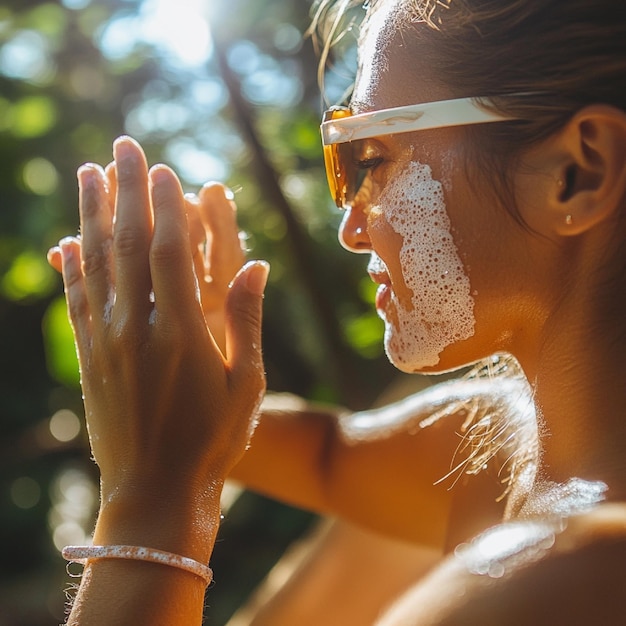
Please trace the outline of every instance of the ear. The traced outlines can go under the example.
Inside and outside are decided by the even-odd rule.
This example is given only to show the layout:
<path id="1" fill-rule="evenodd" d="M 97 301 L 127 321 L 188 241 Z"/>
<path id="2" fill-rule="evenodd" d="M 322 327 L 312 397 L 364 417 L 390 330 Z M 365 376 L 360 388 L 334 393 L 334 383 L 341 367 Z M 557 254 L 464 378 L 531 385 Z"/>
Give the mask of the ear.
<path id="1" fill-rule="evenodd" d="M 535 176 L 540 175 L 542 179 L 531 193 L 534 200 L 528 222 L 530 226 L 547 235 L 568 236 L 579 235 L 614 217 L 623 209 L 626 196 L 626 112 L 608 105 L 590 105 L 577 112 L 562 129 L 536 149 L 531 150 L 528 160 L 524 159 Z"/>

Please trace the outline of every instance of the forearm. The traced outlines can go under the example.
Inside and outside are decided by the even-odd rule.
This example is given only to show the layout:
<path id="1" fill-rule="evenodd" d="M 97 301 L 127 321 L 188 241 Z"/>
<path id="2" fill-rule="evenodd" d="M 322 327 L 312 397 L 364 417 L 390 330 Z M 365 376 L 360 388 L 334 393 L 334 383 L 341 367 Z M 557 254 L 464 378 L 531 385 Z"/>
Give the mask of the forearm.
<path id="1" fill-rule="evenodd" d="M 248 449 L 232 471 L 230 477 L 251 489 L 272 497 L 309 510 L 327 510 L 326 480 L 327 470 L 325 462 L 337 436 L 337 418 L 342 409 L 331 407 L 319 407 L 311 405 L 302 399 L 288 394 L 269 395 L 263 405 L 258 424 Z"/>

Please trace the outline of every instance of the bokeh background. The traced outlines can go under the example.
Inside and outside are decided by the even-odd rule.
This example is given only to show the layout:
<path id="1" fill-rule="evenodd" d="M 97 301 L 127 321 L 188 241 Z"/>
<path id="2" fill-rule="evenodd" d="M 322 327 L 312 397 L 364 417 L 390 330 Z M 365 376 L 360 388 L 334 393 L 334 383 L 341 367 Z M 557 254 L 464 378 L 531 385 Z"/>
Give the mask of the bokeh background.
<path id="1" fill-rule="evenodd" d="M 251 257 L 269 259 L 272 269 L 266 299 L 264 330 L 268 387 L 355 409 L 366 407 L 398 376 L 381 352 L 382 326 L 373 309 L 375 287 L 364 272 L 367 258 L 348 254 L 337 244 L 336 231 L 340 216 L 330 200 L 324 180 L 318 126 L 323 104 L 317 77 L 318 57 L 309 36 L 310 0 L 4 0 L 0 12 L 0 626 L 49 626 L 62 623 L 68 578 L 59 550 L 64 544 L 84 542 L 91 529 L 97 503 L 96 472 L 86 445 L 76 360 L 59 277 L 46 265 L 45 252 L 63 236 L 77 232 L 76 168 L 84 161 L 109 162 L 113 138 L 126 132 L 142 142 L 150 161 L 170 163 L 179 173 L 188 192 L 210 180 L 223 180 L 236 191 L 241 227 L 247 232 Z M 214 593 L 209 592 L 206 624 L 223 625 L 289 544 L 309 527 L 315 516 L 243 491 L 228 510 L 212 562 L 217 581 Z M 326 77 L 326 101 L 339 102 L 350 83 L 354 36 L 346 35 Z"/>

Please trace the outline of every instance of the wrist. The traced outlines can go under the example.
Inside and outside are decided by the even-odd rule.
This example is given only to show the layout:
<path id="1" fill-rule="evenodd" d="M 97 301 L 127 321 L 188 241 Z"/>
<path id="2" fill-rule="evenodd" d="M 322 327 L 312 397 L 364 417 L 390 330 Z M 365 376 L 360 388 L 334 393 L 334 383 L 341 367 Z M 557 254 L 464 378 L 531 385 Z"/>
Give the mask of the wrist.
<path id="1" fill-rule="evenodd" d="M 102 498 L 94 535 L 94 545 L 129 545 L 142 546 L 171 552 L 208 564 L 220 524 L 220 498 L 223 481 L 203 489 L 187 490 L 180 487 L 165 490 L 162 485 L 153 486 L 127 485 L 111 490 L 102 485 Z"/>

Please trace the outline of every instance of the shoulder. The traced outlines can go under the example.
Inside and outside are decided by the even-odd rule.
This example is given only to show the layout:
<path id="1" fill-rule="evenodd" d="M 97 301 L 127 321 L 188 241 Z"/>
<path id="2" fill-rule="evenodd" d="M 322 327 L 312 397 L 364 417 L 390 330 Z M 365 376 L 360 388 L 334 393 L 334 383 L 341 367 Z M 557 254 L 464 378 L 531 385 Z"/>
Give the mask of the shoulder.
<path id="1" fill-rule="evenodd" d="M 389 612 L 381 622 L 381 626 L 411 625 L 464 626 L 551 626 L 562 624 L 573 626 L 596 624 L 610 626 L 624 623 L 626 610 L 626 505 L 606 505 L 598 507 L 592 512 L 570 518 L 564 527 L 541 521 L 511 522 L 494 527 L 461 548 L 421 584 L 408 592 Z"/>

